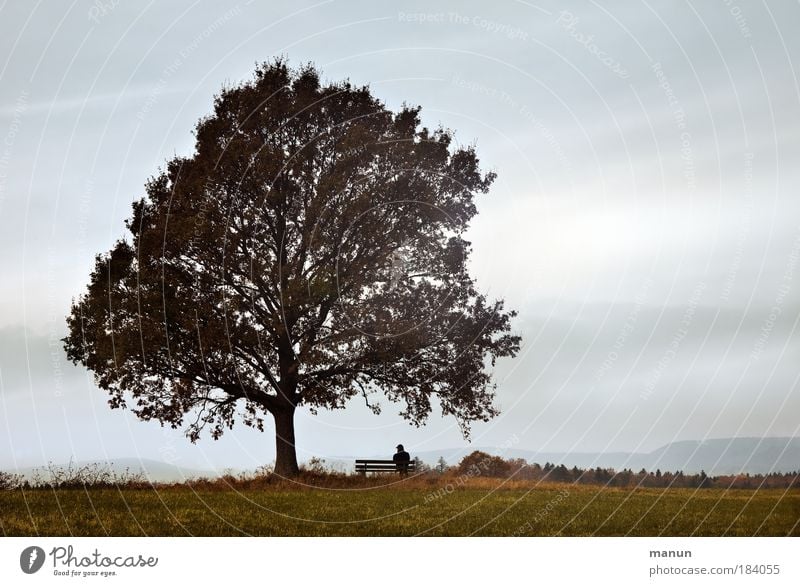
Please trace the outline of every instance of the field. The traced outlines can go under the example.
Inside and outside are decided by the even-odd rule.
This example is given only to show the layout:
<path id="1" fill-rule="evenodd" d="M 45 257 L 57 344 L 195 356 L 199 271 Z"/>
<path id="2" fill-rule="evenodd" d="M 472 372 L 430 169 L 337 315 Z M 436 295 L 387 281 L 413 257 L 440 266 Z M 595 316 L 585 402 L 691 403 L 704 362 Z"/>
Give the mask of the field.
<path id="1" fill-rule="evenodd" d="M 759 490 L 619 488 L 480 480 L 463 485 L 371 482 L 369 478 L 363 484 L 337 488 L 311 488 L 280 484 L 273 486 L 199 485 L 13 490 L 0 492 L 0 529 L 5 536 L 243 536 L 559 536 L 692 536 L 800 536 L 800 491 L 780 489 Z"/>

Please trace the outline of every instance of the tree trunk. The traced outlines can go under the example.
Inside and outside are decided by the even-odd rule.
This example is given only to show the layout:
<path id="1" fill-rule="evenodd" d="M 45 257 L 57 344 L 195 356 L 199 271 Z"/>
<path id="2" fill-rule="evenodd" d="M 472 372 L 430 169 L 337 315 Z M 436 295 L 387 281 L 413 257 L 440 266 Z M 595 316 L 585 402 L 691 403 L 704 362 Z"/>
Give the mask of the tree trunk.
<path id="1" fill-rule="evenodd" d="M 297 463 L 294 428 L 294 406 L 286 406 L 273 412 L 276 430 L 276 453 L 275 474 L 284 477 L 292 477 L 299 474 L 299 468 Z"/>

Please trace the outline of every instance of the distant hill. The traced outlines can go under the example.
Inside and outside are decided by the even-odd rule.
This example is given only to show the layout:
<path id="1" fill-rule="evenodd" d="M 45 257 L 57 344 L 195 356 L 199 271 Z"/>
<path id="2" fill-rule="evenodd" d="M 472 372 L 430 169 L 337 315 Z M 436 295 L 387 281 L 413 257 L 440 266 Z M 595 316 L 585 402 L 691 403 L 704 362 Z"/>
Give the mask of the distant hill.
<path id="1" fill-rule="evenodd" d="M 743 473 L 762 474 L 773 472 L 791 472 L 800 470 L 800 437 L 772 437 L 768 438 L 730 438 L 673 442 L 648 453 L 613 452 L 599 453 L 575 452 L 571 453 L 555 452 L 541 452 L 519 449 L 500 449 L 492 447 L 474 447 L 428 451 L 411 454 L 432 465 L 442 456 L 449 464 L 456 464 L 466 455 L 476 449 L 507 458 L 523 458 L 529 463 L 546 463 L 563 464 L 568 467 L 591 468 L 595 467 L 620 469 L 627 468 L 637 471 L 643 468 L 649 471 L 659 469 L 673 471 L 682 470 L 685 474 L 698 473 L 703 470 L 710 475 Z"/>
<path id="2" fill-rule="evenodd" d="M 218 476 L 217 472 L 188 468 L 153 460 L 133 458 L 120 458 L 107 461 L 73 462 L 71 465 L 74 470 L 83 466 L 98 463 L 104 469 L 108 469 L 118 475 L 122 475 L 127 471 L 133 474 L 141 473 L 152 482 L 179 482 L 187 479 L 203 477 L 210 478 Z M 44 466 L 37 467 L 27 467 L 15 469 L 5 467 L 5 471 L 20 474 L 29 479 L 33 478 L 36 473 L 43 479 L 49 479 L 48 467 Z M 54 467 L 65 469 L 69 467 L 70 463 L 54 463 Z"/>

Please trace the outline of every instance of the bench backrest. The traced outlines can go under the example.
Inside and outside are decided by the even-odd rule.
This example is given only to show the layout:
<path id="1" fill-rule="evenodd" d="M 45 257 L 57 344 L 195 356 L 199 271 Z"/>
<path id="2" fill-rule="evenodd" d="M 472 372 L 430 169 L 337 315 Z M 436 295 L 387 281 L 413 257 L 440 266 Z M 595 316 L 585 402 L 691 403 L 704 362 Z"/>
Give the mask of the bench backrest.
<path id="1" fill-rule="evenodd" d="M 403 469 L 410 472 L 415 470 L 415 461 L 401 462 L 396 462 L 392 460 L 358 459 L 355 462 L 356 472 L 395 472 Z"/>

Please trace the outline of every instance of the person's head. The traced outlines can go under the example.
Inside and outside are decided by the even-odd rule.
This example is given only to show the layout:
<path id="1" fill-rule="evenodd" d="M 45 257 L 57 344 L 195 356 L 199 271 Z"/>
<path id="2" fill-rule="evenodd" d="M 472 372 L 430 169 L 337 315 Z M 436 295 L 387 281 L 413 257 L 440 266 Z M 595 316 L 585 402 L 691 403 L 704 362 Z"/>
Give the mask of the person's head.
<path id="1" fill-rule="evenodd" d="M 399 444 L 396 446 L 397 452 L 401 452 L 404 451 L 404 448 L 402 444 Z"/>

